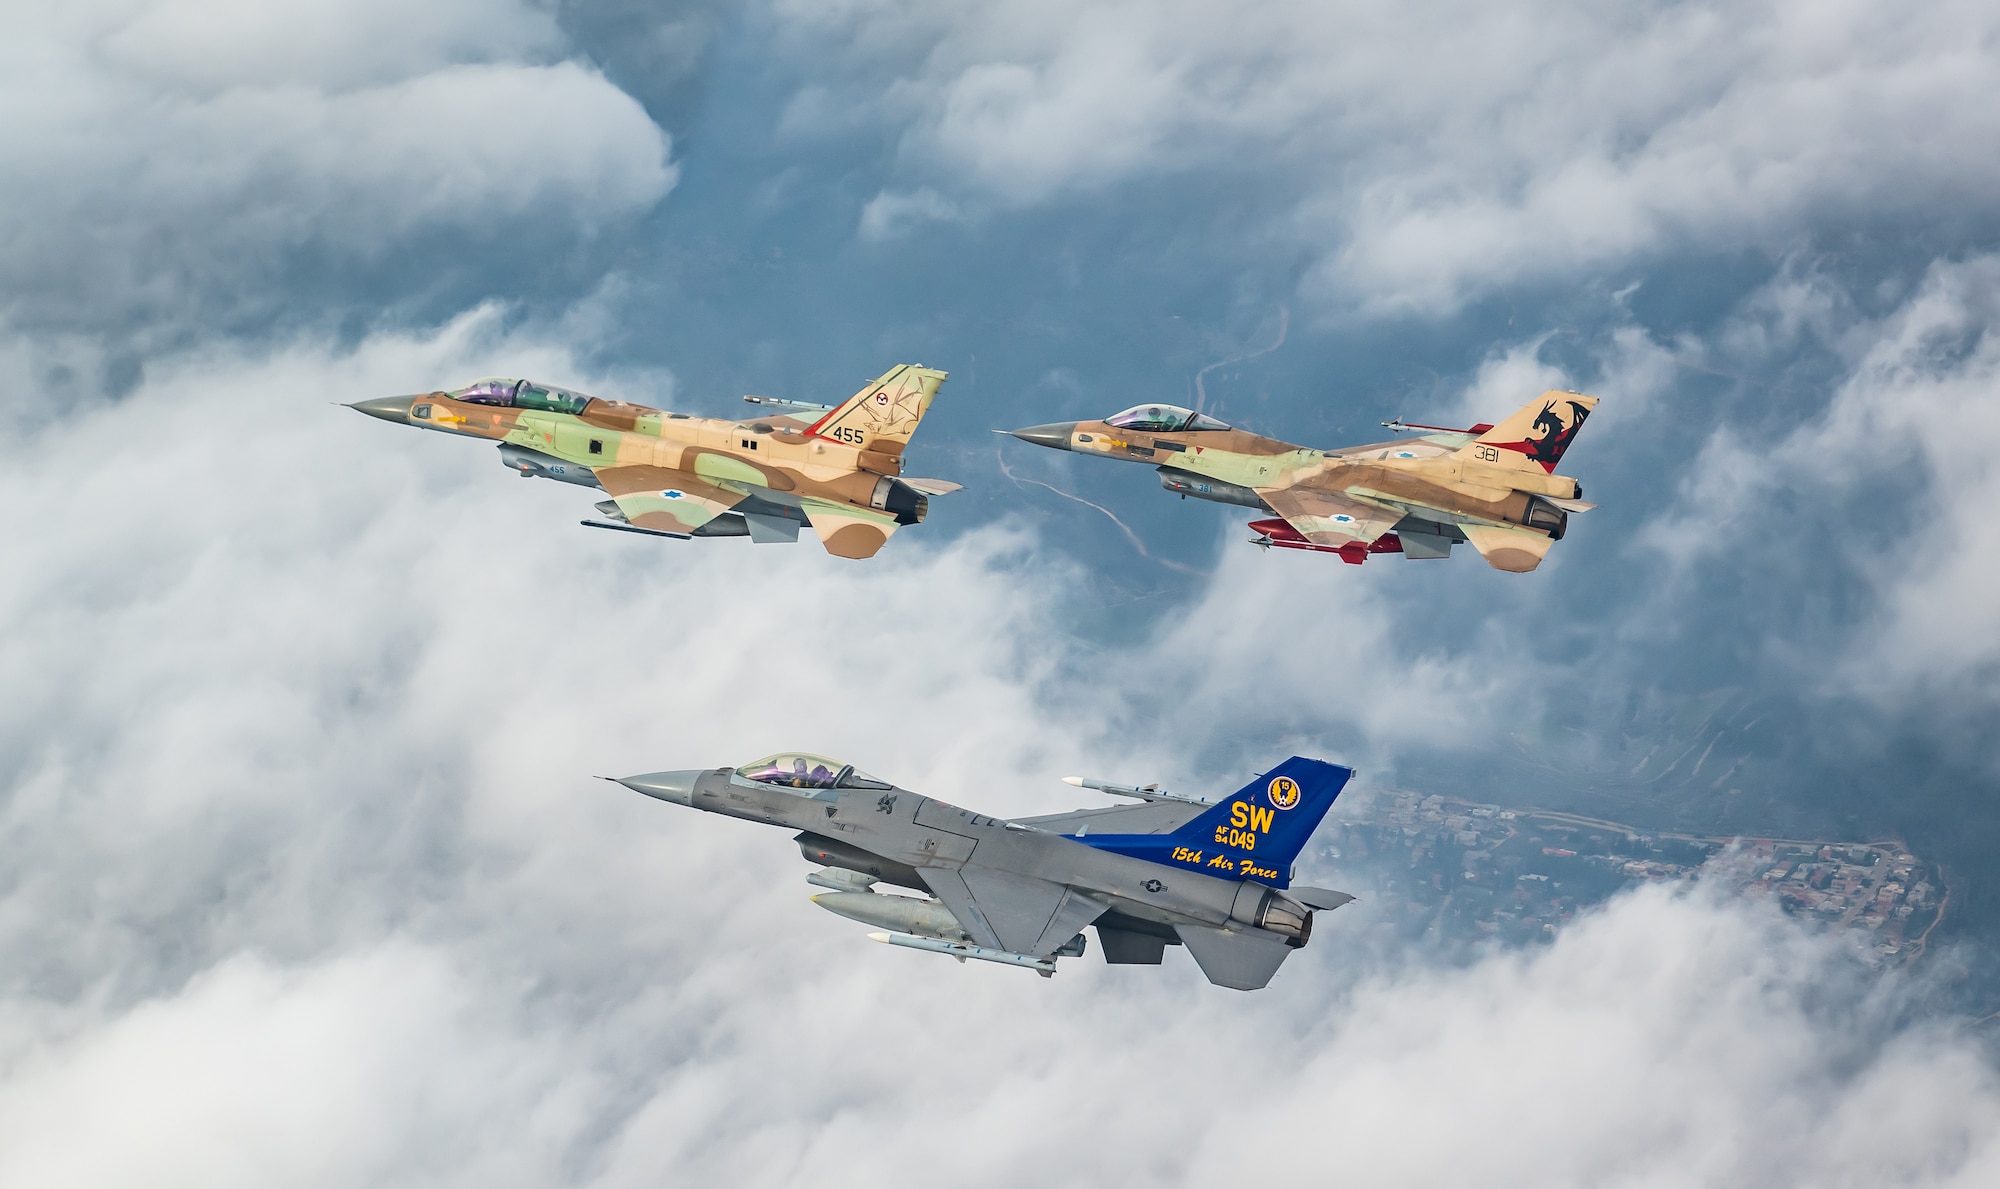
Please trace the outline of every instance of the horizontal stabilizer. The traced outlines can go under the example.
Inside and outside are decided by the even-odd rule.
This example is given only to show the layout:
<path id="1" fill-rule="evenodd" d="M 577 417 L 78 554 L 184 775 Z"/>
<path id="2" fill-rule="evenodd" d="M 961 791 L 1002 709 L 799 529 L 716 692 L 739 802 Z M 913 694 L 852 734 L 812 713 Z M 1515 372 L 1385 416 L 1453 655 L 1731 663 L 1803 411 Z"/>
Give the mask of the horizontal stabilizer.
<path id="1" fill-rule="evenodd" d="M 1177 933 L 1211 983 L 1228 988 L 1242 990 L 1263 989 L 1292 950 L 1283 936 L 1260 929 L 1236 931 L 1189 924 L 1176 926 Z"/>
<path id="2" fill-rule="evenodd" d="M 1546 502 L 1566 512 L 1577 513 L 1586 512 L 1598 506 L 1594 503 L 1578 499 L 1561 498 L 1545 495 L 1538 497 Z"/>
<path id="3" fill-rule="evenodd" d="M 1332 910 L 1352 901 L 1356 898 L 1348 893 L 1327 889 L 1308 887 L 1293 887 L 1286 892 L 1294 899 L 1310 908 L 1317 910 Z"/>
<path id="4" fill-rule="evenodd" d="M 899 525 L 893 517 L 808 497 L 802 503 L 805 515 L 828 553 L 839 557 L 857 559 L 870 557 L 880 550 Z"/>
<path id="5" fill-rule="evenodd" d="M 906 485 L 928 496 L 944 495 L 963 490 L 963 485 L 949 481 L 931 478 L 904 477 L 900 480 Z"/>
<path id="6" fill-rule="evenodd" d="M 1460 525 L 1461 530 L 1468 540 L 1493 568 L 1509 572 L 1528 572 L 1536 569 L 1554 541 L 1549 536 L 1530 530 L 1478 525 Z"/>

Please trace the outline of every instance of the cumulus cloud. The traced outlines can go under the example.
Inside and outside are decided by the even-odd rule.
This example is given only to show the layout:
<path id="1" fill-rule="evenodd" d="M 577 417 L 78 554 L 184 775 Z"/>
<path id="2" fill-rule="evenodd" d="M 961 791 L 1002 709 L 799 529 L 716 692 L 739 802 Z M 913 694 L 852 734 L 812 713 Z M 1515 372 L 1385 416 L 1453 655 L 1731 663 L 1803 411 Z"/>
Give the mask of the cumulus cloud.
<path id="1" fill-rule="evenodd" d="M 1911 293 L 1883 316 L 1867 317 L 1845 291 L 1821 277 L 1782 277 L 1753 298 L 1720 338 L 1722 356 L 1790 350 L 1802 338 L 1816 339 L 1845 358 L 1844 375 L 1824 408 L 1769 440 L 1741 425 L 1727 425 L 1710 436 L 1675 505 L 1647 528 L 1644 540 L 1683 569 L 1733 559 L 1733 547 L 1780 506 L 1806 505 L 1801 523 L 1813 529 L 1799 546 L 1833 555 L 1856 589 L 1870 592 L 1870 613 L 1840 625 L 1850 638 L 1833 642 L 1830 676 L 1850 691 L 1883 703 L 1925 693 L 1927 704 L 1988 705 L 1983 695 L 2000 660 L 2000 622 L 1989 597 L 2000 538 L 1984 511 L 2000 494 L 1989 459 L 2000 446 L 2000 420 L 1991 397 L 2000 381 L 2000 346 L 1996 346 L 1996 302 L 2000 302 L 2000 258 L 1980 256 L 1934 264 Z"/>
<path id="2" fill-rule="evenodd" d="M 669 545 L 575 528 L 584 491 L 509 478 L 486 446 L 381 424 L 323 403 L 329 384 L 357 395 L 427 388 L 477 373 L 530 373 L 631 399 L 657 398 L 640 375 L 583 375 L 569 353 L 481 309 L 434 333 L 378 335 L 349 350 L 306 338 L 254 352 L 216 347 L 156 360 L 128 399 L 41 427 L 0 490 L 19 518 L 0 583 L 0 753 L 6 790 L 0 833 L 16 862 L 0 895 L 0 1162 L 5 1179 L 58 1184 L 632 1184 L 673 1176 L 722 1183 L 878 1183 L 945 1166 L 964 1184 L 1319 1180 L 1330 1166 L 1386 1184 L 1432 1184 L 1475 1165 L 1494 1183 L 1978 1183 L 1994 1169 L 1995 1072 L 1945 1030 L 1908 1027 L 1839 951 L 1760 909 L 1653 889 L 1586 920 L 1550 948 L 1447 969 L 1409 952 L 1383 961 L 1342 937 L 1366 901 L 1334 914 L 1269 991 L 1246 997 L 1209 988 L 1181 953 L 1157 971 L 1070 962 L 1054 982 L 879 948 L 804 901 L 803 866 L 782 834 L 647 801 L 586 776 L 723 762 L 795 745 L 831 751 L 913 787 L 987 810 L 1022 814 L 1072 803 L 1053 776 L 1082 769 L 1210 788 L 1251 762 L 1246 725 L 1292 705 L 1298 716 L 1269 726 L 1300 749 L 1355 757 L 1406 731 L 1475 738 L 1490 693 L 1460 655 L 1396 652 L 1395 599 L 1242 551 L 1186 624 L 1112 646 L 1066 633 L 1084 578 L 1007 524 L 942 542 L 927 523 L 865 565 L 739 542 Z"/>
<path id="3" fill-rule="evenodd" d="M 1035 206 L 1124 183 L 1235 175 L 1276 226 L 1318 257 L 1306 286 L 1328 300 L 1380 308 L 1444 309 L 1518 280 L 1568 277 L 1684 249 L 1788 248 L 1819 229 L 1978 216 L 1996 179 L 1995 17 L 1987 6 L 1821 5 L 1789 0 L 1745 4 L 1665 3 L 1617 10 L 1562 0 L 1502 8 L 1450 0 L 1395 6 L 1308 3 L 1229 9 L 1197 3 L 964 7 L 798 0 L 774 5 L 774 22 L 807 73 L 815 110 L 846 110 L 901 130 L 900 188 L 918 184 L 987 208 Z"/>
<path id="4" fill-rule="evenodd" d="M 650 208 L 676 181 L 667 137 L 634 101 L 569 53 L 542 7 L 505 0 L 470 0 L 438 5 L 314 3 L 277 9 L 227 0 L 101 0 L 97 3 L 32 5 L 14 15 L 0 57 L 0 103 L 11 115 L 0 135 L 0 167 L 10 179 L 10 200 L 0 218 L 0 313 L 17 326 L 95 332 L 139 321 L 155 328 L 297 306 L 298 293 L 271 291 L 307 258 L 320 262 L 322 287 L 352 297 L 358 281 L 391 268 L 427 235 L 489 245 L 514 230 L 570 241 Z"/>
<path id="5" fill-rule="evenodd" d="M 864 206 L 859 227 L 860 235 L 867 240 L 888 239 L 924 222 L 949 222 L 959 217 L 960 212 L 956 204 L 927 187 L 906 194 L 885 192 L 878 194 Z"/>

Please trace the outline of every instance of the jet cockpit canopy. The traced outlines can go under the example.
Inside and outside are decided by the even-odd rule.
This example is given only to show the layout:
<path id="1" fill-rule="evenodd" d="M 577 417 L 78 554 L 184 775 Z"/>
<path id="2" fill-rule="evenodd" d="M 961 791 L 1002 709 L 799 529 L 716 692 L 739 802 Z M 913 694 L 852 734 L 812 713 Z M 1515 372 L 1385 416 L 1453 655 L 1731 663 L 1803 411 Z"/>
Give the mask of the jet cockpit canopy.
<path id="1" fill-rule="evenodd" d="M 747 780 L 790 788 L 817 789 L 891 789 L 891 785 L 838 760 L 810 753 L 777 753 L 738 768 L 735 774 Z"/>
<path id="2" fill-rule="evenodd" d="M 581 414 L 592 399 L 585 395 L 528 381 L 504 378 L 488 378 L 451 393 L 453 399 L 478 404 L 538 410 L 569 414 Z"/>
<path id="3" fill-rule="evenodd" d="M 1107 418 L 1105 423 L 1116 428 L 1153 432 L 1180 432 L 1230 429 L 1228 425 L 1218 420 L 1182 407 L 1160 404 L 1148 404 L 1134 407 Z"/>
<path id="4" fill-rule="evenodd" d="M 510 406 L 514 404 L 517 392 L 526 382 L 522 380 L 503 378 L 486 378 L 448 394 L 455 400 L 485 405 Z"/>

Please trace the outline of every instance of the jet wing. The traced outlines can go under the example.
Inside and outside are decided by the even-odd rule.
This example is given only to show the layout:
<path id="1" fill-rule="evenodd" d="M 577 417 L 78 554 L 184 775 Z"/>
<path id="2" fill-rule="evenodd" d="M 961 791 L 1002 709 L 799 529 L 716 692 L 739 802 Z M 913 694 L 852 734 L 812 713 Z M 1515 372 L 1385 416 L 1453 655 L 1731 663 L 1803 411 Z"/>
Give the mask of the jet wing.
<path id="1" fill-rule="evenodd" d="M 957 870 L 941 868 L 920 868 L 922 878 L 977 944 L 1019 954 L 1047 956 L 1107 910 L 1108 906 L 1062 884 L 969 864 Z"/>
<path id="2" fill-rule="evenodd" d="M 601 486 L 610 494 L 628 521 L 638 527 L 664 532 L 691 533 L 744 500 L 744 494 L 721 487 L 682 470 L 645 465 L 599 467 L 593 471 Z"/>
<path id="3" fill-rule="evenodd" d="M 1256 489 L 1266 503 L 1304 536 L 1316 544 L 1338 547 L 1353 542 L 1369 544 L 1392 530 L 1404 515 L 1399 511 L 1390 511 L 1357 501 L 1337 491 L 1302 484 L 1284 488 Z"/>

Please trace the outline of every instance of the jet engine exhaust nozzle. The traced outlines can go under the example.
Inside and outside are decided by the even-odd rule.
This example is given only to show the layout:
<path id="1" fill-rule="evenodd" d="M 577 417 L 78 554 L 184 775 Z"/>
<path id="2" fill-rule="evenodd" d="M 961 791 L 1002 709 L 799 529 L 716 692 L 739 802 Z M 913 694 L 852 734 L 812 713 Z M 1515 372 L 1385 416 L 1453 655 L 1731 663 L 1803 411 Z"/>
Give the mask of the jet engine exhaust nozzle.
<path id="1" fill-rule="evenodd" d="M 876 510 L 889 512 L 900 526 L 919 523 L 927 516 L 928 498 L 914 488 L 898 479 L 884 477 L 878 480 L 871 494 L 870 506 Z"/>

